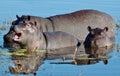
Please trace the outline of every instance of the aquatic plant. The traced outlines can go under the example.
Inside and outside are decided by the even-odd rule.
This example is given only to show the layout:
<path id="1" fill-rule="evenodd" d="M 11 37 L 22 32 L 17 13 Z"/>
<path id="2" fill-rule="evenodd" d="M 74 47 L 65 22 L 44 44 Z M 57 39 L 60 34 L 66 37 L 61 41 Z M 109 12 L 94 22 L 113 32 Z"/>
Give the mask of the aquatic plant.
<path id="1" fill-rule="evenodd" d="M 6 20 L 6 19 L 2 22 L 0 22 L 1 23 L 2 23 L 0 26 L 0 30 L 7 30 L 7 28 L 11 25 L 12 21 L 11 17 L 9 20 Z"/>
<path id="2" fill-rule="evenodd" d="M 22 49 L 13 51 L 10 51 L 8 52 L 1 49 L 0 50 L 0 54 L 3 55 L 9 56 L 13 55 L 20 56 L 30 56 L 30 54 L 25 53 L 28 51 L 26 49 Z M 34 50 L 30 52 L 35 52 L 44 53 L 42 54 L 46 53 L 46 50 Z"/>
<path id="3" fill-rule="evenodd" d="M 6 30 L 7 28 L 7 26 L 6 25 L 2 25 L 0 28 L 0 30 Z"/>

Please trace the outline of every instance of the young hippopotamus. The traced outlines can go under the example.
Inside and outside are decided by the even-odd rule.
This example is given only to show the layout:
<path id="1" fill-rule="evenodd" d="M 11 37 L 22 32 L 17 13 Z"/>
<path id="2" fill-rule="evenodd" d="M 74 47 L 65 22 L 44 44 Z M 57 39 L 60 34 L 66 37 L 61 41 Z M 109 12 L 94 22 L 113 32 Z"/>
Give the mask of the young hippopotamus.
<path id="1" fill-rule="evenodd" d="M 38 29 L 36 25 L 38 23 L 34 22 L 35 23 L 29 22 L 31 23 L 20 23 L 14 27 L 16 29 L 14 30 L 16 34 L 15 35 L 13 38 L 13 42 L 14 41 L 20 44 L 20 45 L 24 45 L 27 49 L 27 51 L 36 50 L 52 50 L 68 47 L 75 47 L 73 46 L 77 47 L 75 49 L 74 56 L 75 56 L 77 49 L 80 45 L 80 42 L 73 36 L 67 33 L 59 31 L 55 32 L 44 32 L 44 33 L 39 30 Z"/>
<path id="2" fill-rule="evenodd" d="M 88 28 L 89 34 L 88 34 L 84 43 L 85 45 L 85 47 L 99 47 L 97 48 L 102 47 L 107 47 L 113 45 L 114 41 L 112 41 L 108 35 L 108 27 L 104 27 L 104 29 L 98 28 L 94 28 L 92 29 L 89 25 Z"/>

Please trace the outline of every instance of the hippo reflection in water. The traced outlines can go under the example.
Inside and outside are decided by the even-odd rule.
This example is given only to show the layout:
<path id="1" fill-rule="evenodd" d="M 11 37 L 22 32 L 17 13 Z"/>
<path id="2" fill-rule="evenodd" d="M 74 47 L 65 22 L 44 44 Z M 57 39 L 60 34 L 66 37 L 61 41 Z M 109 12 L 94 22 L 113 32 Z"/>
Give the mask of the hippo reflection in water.
<path id="1" fill-rule="evenodd" d="M 110 47 L 106 48 L 86 48 L 85 52 L 86 51 L 85 55 L 84 53 L 80 53 L 79 57 L 78 55 L 77 58 L 73 61 L 67 61 L 61 62 L 63 61 L 57 62 L 55 61 L 54 63 L 54 61 L 50 63 L 53 64 L 71 64 L 76 65 L 74 64 L 79 65 L 89 65 L 99 63 L 100 61 L 104 61 L 103 62 L 106 66 L 108 63 L 108 59 L 112 58 L 110 57 L 113 57 L 108 54 L 113 51 L 114 48 L 113 47 Z M 69 55 L 70 53 L 69 54 L 65 56 L 66 60 L 72 59 L 73 58 Z M 56 58 L 57 56 L 53 54 L 52 56 L 55 56 L 51 58 Z"/>
<path id="2" fill-rule="evenodd" d="M 104 27 L 104 29 L 98 28 L 94 28 L 92 29 L 89 25 L 88 28 L 89 34 L 88 34 L 84 43 L 86 48 L 89 47 L 97 47 L 95 48 L 107 47 L 112 46 L 114 44 L 114 40 L 113 42 L 108 35 L 108 29 L 109 31 L 108 27 Z"/>
<path id="3" fill-rule="evenodd" d="M 75 48 L 74 57 L 76 54 L 77 49 L 80 45 L 80 43 L 78 39 L 77 39 L 73 36 L 64 32 L 59 31 L 57 32 L 44 32 L 44 33 L 39 30 L 38 29 L 36 25 L 38 23 L 34 22 L 35 23 L 29 22 L 31 23 L 20 23 L 16 26 L 14 27 L 15 31 L 14 29 L 15 34 L 13 38 L 14 41 L 19 43 L 20 44 L 26 47 L 27 51 L 38 50 L 51 50 L 63 48 L 72 47 L 74 46 Z"/>
<path id="4" fill-rule="evenodd" d="M 44 62 L 42 62 L 45 57 L 43 56 L 45 55 L 39 52 L 32 52 L 34 53 L 30 53 L 28 57 L 22 56 L 17 56 L 13 55 L 12 58 L 12 59 L 14 62 L 15 66 L 10 66 L 9 69 L 12 74 L 31 74 L 31 73 L 35 75 L 36 75 L 36 71 L 40 72 L 39 71 L 38 69 L 42 64 Z M 110 48 L 105 49 L 107 48 L 99 48 L 95 49 L 97 48 L 93 49 L 94 48 L 90 49 L 88 48 L 86 51 L 86 55 L 84 54 L 85 55 L 80 54 L 78 58 L 77 60 L 76 58 L 76 64 L 79 65 L 89 65 L 99 63 L 101 61 L 103 61 L 104 64 L 108 64 L 108 59 L 112 57 L 107 55 L 114 50 L 113 49 L 112 47 L 108 47 Z M 71 57 L 72 52 L 69 50 L 72 50 L 68 48 L 67 50 L 66 48 L 66 54 L 61 55 L 61 53 L 57 53 L 61 51 L 59 50 L 63 51 L 63 49 L 59 49 L 53 51 L 55 52 L 49 53 L 50 57 L 49 55 L 47 59 L 50 60 L 52 59 L 53 60 L 53 61 L 49 63 L 54 64 L 71 64 L 75 65 L 75 64 L 72 60 L 71 62 L 72 56 Z M 59 61 L 61 62 L 56 61 L 54 62 L 54 59 L 58 59 L 59 56 L 59 59 L 62 59 L 62 56 L 65 56 L 66 60 L 71 60 L 69 61 Z M 60 68 L 55 68 L 58 69 Z M 51 57 L 52 55 L 52 58 Z"/>
<path id="5" fill-rule="evenodd" d="M 62 31 L 68 33 L 72 35 L 78 39 L 84 41 L 86 37 L 89 32 L 85 29 L 89 26 L 91 26 L 93 28 L 99 27 L 100 28 L 104 28 L 105 26 L 108 27 L 109 31 L 108 29 L 108 35 L 110 38 L 110 39 L 114 40 L 114 35 L 115 23 L 111 16 L 103 12 L 102 12 L 95 10 L 79 10 L 81 11 L 77 11 L 69 14 L 58 15 L 45 18 L 34 16 L 30 16 L 26 15 L 20 16 L 22 17 L 17 16 L 17 20 L 13 21 L 12 24 L 12 25 L 9 31 L 5 36 L 4 34 L 4 46 L 19 47 L 19 44 L 15 43 L 12 39 L 15 34 L 14 30 L 16 30 L 13 27 L 20 23 L 24 23 L 25 20 L 26 23 L 33 22 L 37 22 L 37 25 L 35 26 L 39 27 L 37 28 L 43 32 L 49 32 Z"/>
<path id="6" fill-rule="evenodd" d="M 14 65 L 11 66 L 11 64 L 9 68 L 10 72 L 10 73 L 15 74 L 34 74 L 36 76 L 36 72 L 38 69 L 41 64 L 42 66 L 43 61 L 42 63 L 43 59 L 42 60 L 43 57 L 44 56 L 37 53 L 34 52 L 34 53 L 29 54 L 29 56 L 21 56 L 13 55 L 12 58 L 14 62 Z"/>

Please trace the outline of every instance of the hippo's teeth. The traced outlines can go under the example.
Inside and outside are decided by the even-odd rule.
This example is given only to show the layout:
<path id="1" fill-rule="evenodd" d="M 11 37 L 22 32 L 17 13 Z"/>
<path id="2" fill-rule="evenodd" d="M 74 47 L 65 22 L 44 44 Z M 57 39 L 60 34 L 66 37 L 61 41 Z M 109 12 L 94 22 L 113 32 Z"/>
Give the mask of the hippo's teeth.
<path id="1" fill-rule="evenodd" d="M 19 38 L 16 34 L 13 38 L 14 41 L 18 41 Z"/>
<path id="2" fill-rule="evenodd" d="M 19 41 L 20 38 L 16 35 L 13 37 L 14 42 L 15 41 Z"/>

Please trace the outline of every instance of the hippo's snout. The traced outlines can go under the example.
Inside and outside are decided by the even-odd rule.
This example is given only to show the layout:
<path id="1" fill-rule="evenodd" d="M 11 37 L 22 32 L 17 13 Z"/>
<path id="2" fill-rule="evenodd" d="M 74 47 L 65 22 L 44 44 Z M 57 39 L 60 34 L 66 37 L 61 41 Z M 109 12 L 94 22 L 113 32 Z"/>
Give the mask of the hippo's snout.
<path id="1" fill-rule="evenodd" d="M 4 38 L 4 42 L 12 42 L 9 36 L 8 35 L 4 35 L 3 40 Z"/>
<path id="2" fill-rule="evenodd" d="M 7 48 L 21 48 L 21 46 L 13 40 L 14 35 L 15 37 L 15 32 L 10 31 L 9 33 L 4 35 L 3 40 L 4 38 L 4 47 Z"/>
<path id="3" fill-rule="evenodd" d="M 16 39 L 19 39 L 21 35 L 21 29 L 23 28 L 20 28 L 25 26 L 21 24 L 20 26 L 14 25 L 16 26 L 11 26 L 10 31 L 6 34 L 5 34 L 3 38 L 4 40 L 4 47 L 8 47 L 7 48 L 9 47 L 16 48 L 21 48 L 19 43 L 16 42 Z M 13 23 L 14 23 L 14 22 L 13 21 Z"/>
<path id="4" fill-rule="evenodd" d="M 15 33 L 11 31 L 10 33 L 4 35 L 3 40 L 4 38 L 4 42 L 10 43 L 13 42 L 12 37 Z"/>

